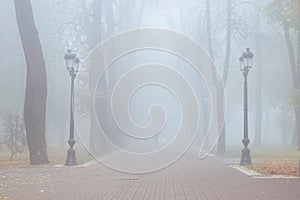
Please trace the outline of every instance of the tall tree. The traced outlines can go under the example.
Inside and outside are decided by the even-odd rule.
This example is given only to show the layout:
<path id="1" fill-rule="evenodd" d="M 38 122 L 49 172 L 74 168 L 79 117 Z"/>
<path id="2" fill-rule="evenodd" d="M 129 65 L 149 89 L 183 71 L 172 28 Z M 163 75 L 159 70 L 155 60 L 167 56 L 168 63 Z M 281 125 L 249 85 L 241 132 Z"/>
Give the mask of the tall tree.
<path id="1" fill-rule="evenodd" d="M 102 32 L 103 24 L 102 26 L 103 10 L 103 4 L 102 0 L 94 0 L 92 5 L 93 7 L 93 12 L 92 27 L 93 27 L 89 35 L 90 41 L 89 45 L 93 48 L 92 44 L 98 44 L 102 39 Z M 94 112 L 90 112 L 90 149 L 92 153 L 96 153 L 99 150 L 101 142 L 99 137 L 97 134 L 97 123 L 96 119 L 97 117 L 95 113 Z M 91 86 L 97 81 L 97 77 L 94 76 L 94 72 L 92 67 L 90 67 L 89 72 L 89 82 L 90 88 L 92 88 Z M 90 95 L 91 99 L 93 96 L 93 92 L 95 91 L 90 90 Z M 91 63 L 91 65 L 95 65 L 95 63 Z"/>
<path id="2" fill-rule="evenodd" d="M 300 0 L 288 0 L 284 1 L 278 0 L 274 0 L 265 6 L 265 10 L 267 15 L 271 18 L 273 23 L 282 27 L 287 46 L 289 57 L 290 64 L 291 74 L 293 85 L 293 90 L 300 90 Z M 293 139 L 295 141 L 297 141 L 297 149 L 300 150 L 300 106 L 294 106 L 295 116 L 296 120 L 295 125 L 295 135 Z M 293 39 L 291 34 L 292 30 L 297 30 L 298 34 L 296 37 L 296 44 L 293 43 Z"/>
<path id="3" fill-rule="evenodd" d="M 47 146 L 46 144 L 45 133 L 46 99 L 47 95 L 47 84 L 45 63 L 37 30 L 35 24 L 32 8 L 30 0 L 14 0 L 16 16 L 17 22 L 22 43 L 27 67 L 26 87 L 24 109 L 24 119 L 30 158 L 30 164 L 35 165 L 48 163 Z"/>
<path id="4" fill-rule="evenodd" d="M 208 47 L 208 51 L 210 56 L 214 61 L 214 54 L 212 40 L 212 36 L 211 31 L 212 33 L 211 26 L 211 11 L 210 0 L 206 0 L 206 27 L 207 25 L 206 29 L 207 35 Z"/>
<path id="5" fill-rule="evenodd" d="M 212 69 L 213 79 L 216 88 L 217 94 L 216 92 L 217 97 L 217 101 L 218 123 L 218 129 L 220 136 L 218 142 L 217 148 L 218 154 L 222 154 L 226 153 L 225 138 L 225 124 L 221 124 L 220 122 L 223 121 L 224 113 L 224 104 L 223 106 L 224 91 L 223 87 L 224 87 L 222 80 L 218 80 L 217 75 L 217 73 L 213 67 Z M 206 29 L 208 45 L 208 51 L 210 56 L 214 61 L 214 54 L 212 41 L 211 18 L 211 14 L 210 1 L 206 0 Z M 228 41 L 226 41 L 226 44 L 228 44 Z M 231 1 L 230 3 L 229 1 L 230 5 L 231 7 Z M 228 35 L 226 37 L 228 40 Z M 227 56 L 227 52 L 226 50 L 226 54 Z M 230 56 L 230 51 L 229 54 Z"/>
<path id="6" fill-rule="evenodd" d="M 255 33 L 256 41 L 256 50 L 257 70 L 256 78 L 257 78 L 256 84 L 255 107 L 255 133 L 254 144 L 257 146 L 261 146 L 262 128 L 262 87 L 263 73 L 262 52 L 262 42 L 260 33 L 261 31 L 261 18 L 260 20 L 261 15 L 260 10 L 256 9 L 256 15 L 255 19 L 256 27 L 256 35 Z M 256 4 L 259 4 L 259 1 L 257 0 Z"/>
<path id="7" fill-rule="evenodd" d="M 237 2 L 233 4 L 232 0 L 227 0 L 226 3 L 226 17 L 225 48 L 225 54 L 223 68 L 222 80 L 225 87 L 227 83 L 228 79 L 229 70 L 231 57 L 232 46 L 232 42 L 234 30 L 238 32 L 239 35 L 244 37 L 248 34 L 247 29 L 248 25 L 241 25 L 244 23 L 239 18 L 241 17 L 233 17 L 234 12 L 233 11 L 235 8 L 241 5 L 246 4 L 250 4 L 255 5 L 253 2 L 249 1 L 245 1 Z M 226 128 L 225 124 L 223 125 L 219 125 L 219 128 L 221 128 L 221 132 L 220 137 L 218 143 L 218 154 L 222 154 L 226 153 L 226 145 L 225 128 Z M 223 105 L 219 105 L 219 109 L 224 109 Z M 226 111 L 222 110 L 223 114 Z M 220 92 L 221 95 L 221 91 L 218 92 Z M 220 90 L 220 86 L 219 89 Z"/>
<path id="8" fill-rule="evenodd" d="M 231 44 L 232 36 L 231 38 L 232 32 L 232 2 L 231 0 L 227 0 L 227 6 L 226 10 L 227 14 L 226 21 L 226 46 L 224 63 L 223 68 L 223 74 L 222 78 L 224 83 L 224 85 L 226 85 L 228 77 L 229 67 L 231 55 Z"/>
<path id="9" fill-rule="evenodd" d="M 225 56 L 223 68 L 223 73 L 222 78 L 224 86 L 226 86 L 227 81 L 228 77 L 229 67 L 231 55 L 231 50 L 232 30 L 232 0 L 227 0 L 227 6 L 226 10 L 227 14 L 226 21 L 226 39 Z M 218 143 L 218 152 L 219 154 L 223 154 L 226 153 L 226 145 L 225 128 L 225 124 L 220 128 L 222 128 L 220 136 Z M 221 111 L 224 112 L 224 111 L 225 110 Z"/>
<path id="10" fill-rule="evenodd" d="M 294 85 L 295 89 L 300 90 L 300 0 L 296 0 L 297 4 L 296 8 L 297 8 L 296 14 L 297 22 L 298 35 L 297 36 L 297 71 L 293 78 L 294 80 L 295 78 L 296 85 Z M 295 107 L 296 119 L 296 123 L 297 129 L 296 127 L 297 133 L 296 131 L 297 139 L 297 148 L 300 152 L 300 107 Z"/>

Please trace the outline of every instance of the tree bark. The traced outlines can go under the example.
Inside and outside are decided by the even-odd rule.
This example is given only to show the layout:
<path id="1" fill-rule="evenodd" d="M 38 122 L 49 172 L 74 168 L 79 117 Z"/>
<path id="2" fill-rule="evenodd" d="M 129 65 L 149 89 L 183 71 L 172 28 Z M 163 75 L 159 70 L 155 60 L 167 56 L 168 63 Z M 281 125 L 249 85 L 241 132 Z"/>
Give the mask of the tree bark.
<path id="1" fill-rule="evenodd" d="M 27 141 L 28 143 L 30 159 L 30 164 L 35 165 L 48 163 L 47 146 L 46 144 L 45 133 L 46 99 L 47 95 L 47 90 L 46 69 L 39 38 L 37 30 L 35 26 L 34 18 L 30 0 L 14 0 L 17 22 L 22 43 L 27 67 L 26 88 L 24 108 L 24 117 Z"/>
<path id="2" fill-rule="evenodd" d="M 293 86 L 295 88 L 297 88 L 298 83 L 296 82 L 299 82 L 297 77 L 296 60 L 293 46 L 290 34 L 289 29 L 287 22 L 283 21 L 283 28 L 286 42 L 288 50 L 290 64 L 292 76 Z"/>
<path id="3" fill-rule="evenodd" d="M 226 153 L 225 140 L 225 124 L 221 124 L 220 122 L 224 120 L 220 119 L 224 117 L 224 107 L 222 99 L 224 98 L 224 92 L 223 88 L 222 81 L 217 79 L 217 73 L 213 67 L 211 70 L 214 84 L 216 88 L 217 102 L 218 124 L 218 130 L 220 134 L 219 140 L 218 141 L 217 150 L 218 154 L 224 154 Z M 212 41 L 211 26 L 211 15 L 210 0 L 206 0 L 206 28 L 208 47 L 208 52 L 212 60 L 214 60 L 214 54 Z"/>
<path id="4" fill-rule="evenodd" d="M 211 13 L 210 4 L 210 0 L 206 0 L 206 22 L 207 28 L 206 26 L 207 32 L 208 48 L 208 50 L 209 54 L 213 61 L 214 59 L 214 55 L 212 42 L 211 25 Z"/>
<path id="5" fill-rule="evenodd" d="M 218 130 L 220 135 L 219 138 L 217 146 L 217 153 L 220 154 L 226 154 L 225 135 L 225 124 L 222 124 L 219 122 L 224 120 L 220 119 L 224 117 L 224 107 L 222 99 L 224 98 L 224 92 L 223 88 L 222 81 L 217 79 L 217 73 L 216 71 L 213 67 L 211 70 L 214 84 L 216 88 L 217 102 L 217 108 L 218 118 L 217 116 L 218 122 Z M 214 61 L 214 54 L 212 41 L 211 26 L 211 15 L 210 0 L 206 0 L 206 28 L 208 47 L 208 52 L 212 60 Z"/>
<path id="6" fill-rule="evenodd" d="M 255 132 L 254 145 L 259 146 L 261 146 L 262 128 L 262 86 L 263 72 L 262 53 L 261 37 L 260 36 L 261 29 L 260 14 L 259 9 L 256 13 L 256 25 L 257 23 L 256 30 L 256 38 L 257 36 L 256 43 L 256 48 L 257 72 L 256 79 L 257 77 L 256 86 L 256 98 L 255 103 L 256 101 L 255 112 L 256 115 L 255 120 Z"/>
<path id="7" fill-rule="evenodd" d="M 281 110 L 280 125 L 282 126 L 280 126 L 282 138 L 282 142 L 283 146 L 287 146 L 287 143 L 288 139 L 287 141 L 288 125 L 288 108 L 286 104 L 283 104 Z"/>
<path id="8" fill-rule="evenodd" d="M 228 79 L 229 66 L 230 62 L 231 48 L 232 22 L 232 0 L 227 0 L 227 11 L 226 30 L 226 43 L 225 58 L 224 63 L 222 79 L 225 87 Z M 223 126 L 222 124 L 222 130 L 218 143 L 218 153 L 221 154 L 225 154 L 226 152 L 226 141 L 225 126 L 225 122 Z M 224 110 L 221 111 L 224 112 Z"/>
<path id="9" fill-rule="evenodd" d="M 90 42 L 89 46 L 92 48 L 100 42 L 102 38 L 102 13 L 103 9 L 102 0 L 94 0 L 93 3 L 93 13 L 92 30 L 89 36 L 90 38 Z M 97 153 L 97 150 L 99 150 L 101 141 L 99 136 L 97 133 L 98 128 L 97 123 L 97 117 L 94 112 L 90 112 L 90 142 L 89 146 L 90 146 L 91 153 Z M 97 78 L 94 74 L 93 67 L 89 68 L 89 81 L 90 89 L 93 84 L 95 84 Z M 94 98 L 94 91 L 90 90 L 90 98 Z M 91 63 L 91 65 L 94 65 L 96 63 Z M 92 105 L 92 100 L 91 103 Z"/>
<path id="10" fill-rule="evenodd" d="M 115 19 L 113 13 L 114 13 L 113 10 L 113 3 L 115 2 L 111 1 L 103 1 L 103 6 L 105 13 L 104 11 L 105 17 L 105 21 L 107 26 L 107 30 L 106 35 L 107 38 L 113 35 L 115 31 L 114 32 L 115 24 Z"/>
<path id="11" fill-rule="evenodd" d="M 297 65 L 296 74 L 294 74 L 294 78 L 297 85 L 293 87 L 297 90 L 300 90 L 300 0 L 298 0 L 296 4 L 296 5 L 298 9 L 298 13 L 297 11 L 298 17 L 296 18 L 298 18 L 297 22 L 298 26 L 297 45 Z M 297 150 L 300 151 L 300 108 L 298 107 L 295 108 L 296 118 L 296 126 L 297 135 L 296 133 L 297 139 Z"/>
<path id="12" fill-rule="evenodd" d="M 299 90 L 300 88 L 300 75 L 299 71 L 300 63 L 300 34 L 298 29 L 297 49 L 298 51 L 298 56 L 297 63 L 294 51 L 288 25 L 286 21 L 283 21 L 283 25 L 284 33 L 288 50 L 290 63 L 292 79 L 293 83 L 293 87 L 295 90 Z M 296 120 L 295 123 L 295 141 L 297 141 L 297 150 L 300 150 L 300 110 L 299 106 L 294 108 Z M 300 16 L 298 20 L 299 21 L 298 23 L 300 26 Z"/>
<path id="13" fill-rule="evenodd" d="M 225 54 L 224 67 L 222 79 L 224 83 L 224 85 L 226 85 L 228 78 L 228 74 L 230 61 L 231 49 L 231 40 L 232 22 L 232 2 L 233 1 L 229 0 L 227 2 L 227 13 L 226 30 L 226 47 Z"/>
<path id="14" fill-rule="evenodd" d="M 222 121 L 221 117 L 222 119 L 225 115 L 224 112 L 224 107 L 222 99 L 224 98 L 224 89 L 222 85 L 222 84 L 221 80 L 217 85 L 217 100 L 218 118 L 218 129 L 220 134 L 217 146 L 217 153 L 220 155 L 224 155 L 226 152 L 226 143 L 225 126 L 225 121 L 224 124 L 219 123 Z"/>

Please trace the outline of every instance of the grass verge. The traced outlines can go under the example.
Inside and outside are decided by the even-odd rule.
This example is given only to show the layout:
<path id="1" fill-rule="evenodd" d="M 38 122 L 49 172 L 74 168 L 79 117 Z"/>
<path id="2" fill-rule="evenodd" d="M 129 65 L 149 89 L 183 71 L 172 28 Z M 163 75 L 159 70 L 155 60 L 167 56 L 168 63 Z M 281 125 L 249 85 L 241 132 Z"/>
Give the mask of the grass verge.
<path id="1" fill-rule="evenodd" d="M 0 153 L 0 169 L 15 168 L 30 167 L 29 162 L 29 156 L 28 152 L 21 153 L 17 154 L 13 161 L 9 161 L 10 155 L 8 152 L 2 151 Z M 66 161 L 67 151 L 68 150 L 62 149 L 48 149 L 49 164 L 44 166 L 60 165 L 64 165 Z M 77 148 L 76 151 L 76 157 L 79 165 L 89 161 L 95 159 L 83 148 Z"/>
<path id="2" fill-rule="evenodd" d="M 299 176 L 299 169 L 300 151 L 296 151 L 295 149 L 287 147 L 288 148 L 280 147 L 258 147 L 250 146 L 252 160 L 253 164 L 245 167 L 254 170 L 262 174 L 269 175 L 282 175 L 295 176 Z M 239 147 L 235 146 L 231 146 L 227 148 L 226 157 L 234 157 L 236 158 L 241 156 L 241 150 L 242 146 Z"/>

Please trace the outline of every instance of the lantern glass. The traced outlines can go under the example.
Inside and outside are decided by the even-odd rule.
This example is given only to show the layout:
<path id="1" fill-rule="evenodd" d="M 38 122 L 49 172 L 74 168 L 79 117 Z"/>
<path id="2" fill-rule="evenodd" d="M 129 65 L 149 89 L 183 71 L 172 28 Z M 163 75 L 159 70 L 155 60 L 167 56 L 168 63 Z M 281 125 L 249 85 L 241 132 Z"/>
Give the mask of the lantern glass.
<path id="1" fill-rule="evenodd" d="M 80 60 L 77 56 L 74 61 L 74 69 L 77 73 L 79 69 L 79 66 Z"/>
<path id="2" fill-rule="evenodd" d="M 71 49 L 68 49 L 66 55 L 65 53 L 65 58 L 64 56 L 66 63 L 67 69 L 74 69 L 75 65 L 75 62 L 76 54 L 73 54 Z"/>
<path id="3" fill-rule="evenodd" d="M 243 53 L 239 59 L 240 63 L 240 67 L 243 68 L 251 68 L 253 64 L 253 59 L 254 55 L 253 54 L 250 50 L 250 48 L 246 48 L 246 51 Z"/>
<path id="4" fill-rule="evenodd" d="M 250 50 L 250 48 L 246 48 L 246 51 L 243 55 L 245 62 L 246 60 L 246 64 L 245 66 L 249 68 L 251 68 L 253 64 L 253 59 L 254 55 L 253 54 Z"/>
<path id="5" fill-rule="evenodd" d="M 67 60 L 67 67 L 68 69 L 73 68 L 73 64 L 74 62 L 72 58 L 71 58 Z"/>
<path id="6" fill-rule="evenodd" d="M 251 68 L 253 65 L 253 57 L 249 58 L 247 58 L 247 66 Z"/>
<path id="7" fill-rule="evenodd" d="M 247 58 L 244 58 L 243 61 L 243 66 L 245 67 L 249 67 L 249 63 Z"/>
<path id="8" fill-rule="evenodd" d="M 77 54 L 72 53 L 72 50 L 70 49 L 68 49 L 67 52 L 64 57 L 66 62 L 67 69 L 70 71 L 71 70 L 77 72 L 78 72 L 79 68 L 79 64 L 80 60 L 76 55 Z"/>
<path id="9" fill-rule="evenodd" d="M 74 54 L 68 53 L 66 55 L 65 53 L 65 58 L 67 69 L 73 68 L 74 66 L 73 67 L 74 63 Z"/>
<path id="10" fill-rule="evenodd" d="M 241 69 L 245 68 L 244 67 L 244 60 L 242 56 L 240 58 L 239 56 L 240 68 Z"/>

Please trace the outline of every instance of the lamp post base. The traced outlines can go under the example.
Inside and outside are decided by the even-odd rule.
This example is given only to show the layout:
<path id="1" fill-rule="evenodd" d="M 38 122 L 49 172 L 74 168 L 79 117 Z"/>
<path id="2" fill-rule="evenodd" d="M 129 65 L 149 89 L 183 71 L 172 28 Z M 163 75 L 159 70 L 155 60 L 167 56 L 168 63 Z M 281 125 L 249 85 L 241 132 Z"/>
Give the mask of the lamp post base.
<path id="1" fill-rule="evenodd" d="M 70 148 L 67 152 L 67 156 L 66 165 L 68 166 L 72 166 L 77 165 L 76 152 L 73 148 Z"/>
<path id="2" fill-rule="evenodd" d="M 250 151 L 248 147 L 244 147 L 242 150 L 242 154 L 241 158 L 240 165 L 251 165 L 252 163 L 250 153 Z"/>

